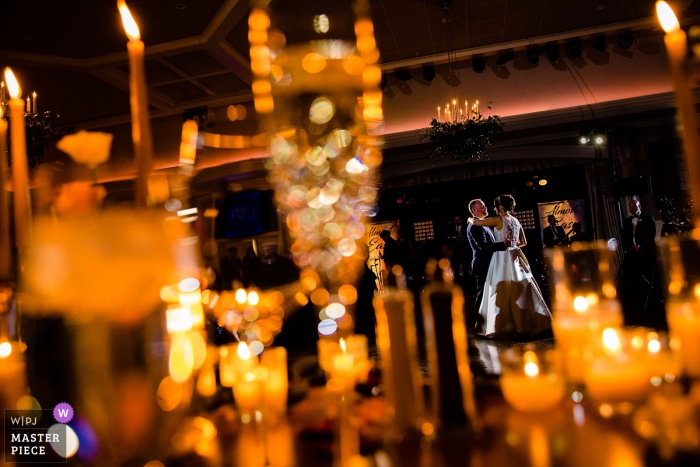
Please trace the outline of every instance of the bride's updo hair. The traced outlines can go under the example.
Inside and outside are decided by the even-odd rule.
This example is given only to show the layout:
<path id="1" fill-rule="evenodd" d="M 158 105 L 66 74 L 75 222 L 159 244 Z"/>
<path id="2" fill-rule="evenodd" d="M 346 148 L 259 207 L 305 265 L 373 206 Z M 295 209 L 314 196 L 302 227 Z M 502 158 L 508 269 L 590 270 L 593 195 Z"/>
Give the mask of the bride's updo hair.
<path id="1" fill-rule="evenodd" d="M 512 212 L 516 205 L 516 203 L 512 195 L 508 194 L 504 194 L 497 197 L 494 201 L 494 205 L 497 209 L 501 206 L 507 212 Z"/>

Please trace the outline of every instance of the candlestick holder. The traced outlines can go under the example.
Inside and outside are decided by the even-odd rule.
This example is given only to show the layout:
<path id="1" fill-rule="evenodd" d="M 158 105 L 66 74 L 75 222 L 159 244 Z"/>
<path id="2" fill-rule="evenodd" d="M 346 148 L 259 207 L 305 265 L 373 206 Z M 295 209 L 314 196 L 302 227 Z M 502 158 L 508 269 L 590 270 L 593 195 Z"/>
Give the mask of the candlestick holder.
<path id="1" fill-rule="evenodd" d="M 681 358 L 684 373 L 691 378 L 700 379 L 700 230 L 695 229 L 688 238 L 666 237 L 660 246 L 661 256 L 667 285 L 666 312 L 671 337 Z"/>
<path id="2" fill-rule="evenodd" d="M 555 292 L 555 301 L 553 309 L 553 329 L 557 344 L 557 350 L 561 357 L 568 379 L 575 384 L 581 384 L 583 380 L 583 353 L 591 338 L 591 332 L 607 327 L 620 327 L 623 321 L 620 305 L 616 298 L 616 291 L 613 270 L 613 252 L 606 242 L 575 243 L 569 248 L 560 247 L 545 250 L 552 271 L 551 275 L 552 285 Z"/>
<path id="3" fill-rule="evenodd" d="M 522 412 L 546 412 L 560 405 L 566 391 L 566 381 L 562 376 L 554 350 L 542 351 L 536 351 L 532 345 L 520 350 L 510 349 L 500 355 L 502 370 L 500 381 L 500 386 L 504 397 L 511 407 Z"/>

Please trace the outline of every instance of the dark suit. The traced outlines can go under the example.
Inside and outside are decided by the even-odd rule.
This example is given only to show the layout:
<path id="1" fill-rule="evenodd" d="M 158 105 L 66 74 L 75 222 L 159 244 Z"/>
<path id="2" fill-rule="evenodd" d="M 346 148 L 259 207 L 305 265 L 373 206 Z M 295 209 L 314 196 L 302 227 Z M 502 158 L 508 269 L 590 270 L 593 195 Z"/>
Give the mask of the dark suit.
<path id="1" fill-rule="evenodd" d="M 467 228 L 467 237 L 473 253 L 471 265 L 471 278 L 476 281 L 477 296 L 476 299 L 476 309 L 479 309 L 483 296 L 483 291 L 485 282 L 492 256 L 495 251 L 505 251 L 505 247 L 504 243 L 496 243 L 490 228 L 471 224 Z"/>
<path id="2" fill-rule="evenodd" d="M 647 302 L 647 295 L 652 285 L 660 290 L 658 282 L 658 274 L 654 274 L 654 268 L 657 258 L 655 238 L 656 232 L 656 225 L 652 216 L 640 214 L 635 229 L 632 221 L 635 216 L 631 216 L 624 221 L 621 238 L 625 256 L 621 267 L 622 271 L 624 288 L 623 307 L 626 324 L 640 324 L 644 322 L 644 314 L 648 311 L 653 311 Z M 632 245 L 637 245 L 640 249 L 636 252 Z M 656 299 L 649 301 L 654 306 Z"/>
<path id="3" fill-rule="evenodd" d="M 551 226 L 547 225 L 543 230 L 543 241 L 546 247 L 551 247 L 563 244 L 565 244 L 567 240 L 566 234 L 562 226 L 554 226 L 559 239 L 555 239 L 552 230 Z"/>

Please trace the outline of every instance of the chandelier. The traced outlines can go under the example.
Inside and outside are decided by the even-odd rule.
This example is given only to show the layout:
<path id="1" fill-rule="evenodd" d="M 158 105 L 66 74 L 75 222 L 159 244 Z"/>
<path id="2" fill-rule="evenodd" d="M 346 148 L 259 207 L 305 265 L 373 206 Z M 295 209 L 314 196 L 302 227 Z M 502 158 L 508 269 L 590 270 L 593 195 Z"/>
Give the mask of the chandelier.
<path id="1" fill-rule="evenodd" d="M 448 66 L 449 70 L 448 83 L 454 90 L 451 104 L 447 103 L 444 108 L 437 106 L 437 119 L 431 119 L 430 127 L 417 131 L 421 142 L 428 140 L 434 145 L 431 157 L 448 157 L 459 162 L 466 162 L 483 158 L 488 158 L 487 146 L 491 144 L 490 137 L 494 134 L 503 132 L 503 124 L 497 114 L 486 118 L 481 115 L 479 100 L 475 101 L 470 109 L 468 100 L 464 100 L 458 95 L 461 89 L 461 81 L 459 73 L 459 69 L 456 65 L 457 59 L 452 23 L 449 12 L 453 0 L 440 0 L 439 5 L 445 9 L 445 17 L 442 21 L 446 24 Z M 464 101 L 464 108 L 460 105 Z"/>

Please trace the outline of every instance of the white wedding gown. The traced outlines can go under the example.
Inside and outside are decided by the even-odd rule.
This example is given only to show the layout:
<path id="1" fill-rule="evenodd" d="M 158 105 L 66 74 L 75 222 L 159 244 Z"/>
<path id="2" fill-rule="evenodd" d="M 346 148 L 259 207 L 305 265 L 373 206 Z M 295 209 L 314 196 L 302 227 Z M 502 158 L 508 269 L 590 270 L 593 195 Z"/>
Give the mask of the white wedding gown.
<path id="1" fill-rule="evenodd" d="M 527 260 L 519 247 L 511 247 L 504 251 L 497 251 L 493 254 L 485 282 L 482 301 L 479 311 L 482 319 L 476 333 L 487 336 L 501 336 L 525 333 L 537 334 L 551 328 L 552 315 L 532 274 Z M 496 243 L 502 243 L 508 236 L 518 240 L 522 226 L 515 217 L 502 216 L 503 230 L 493 229 Z"/>

